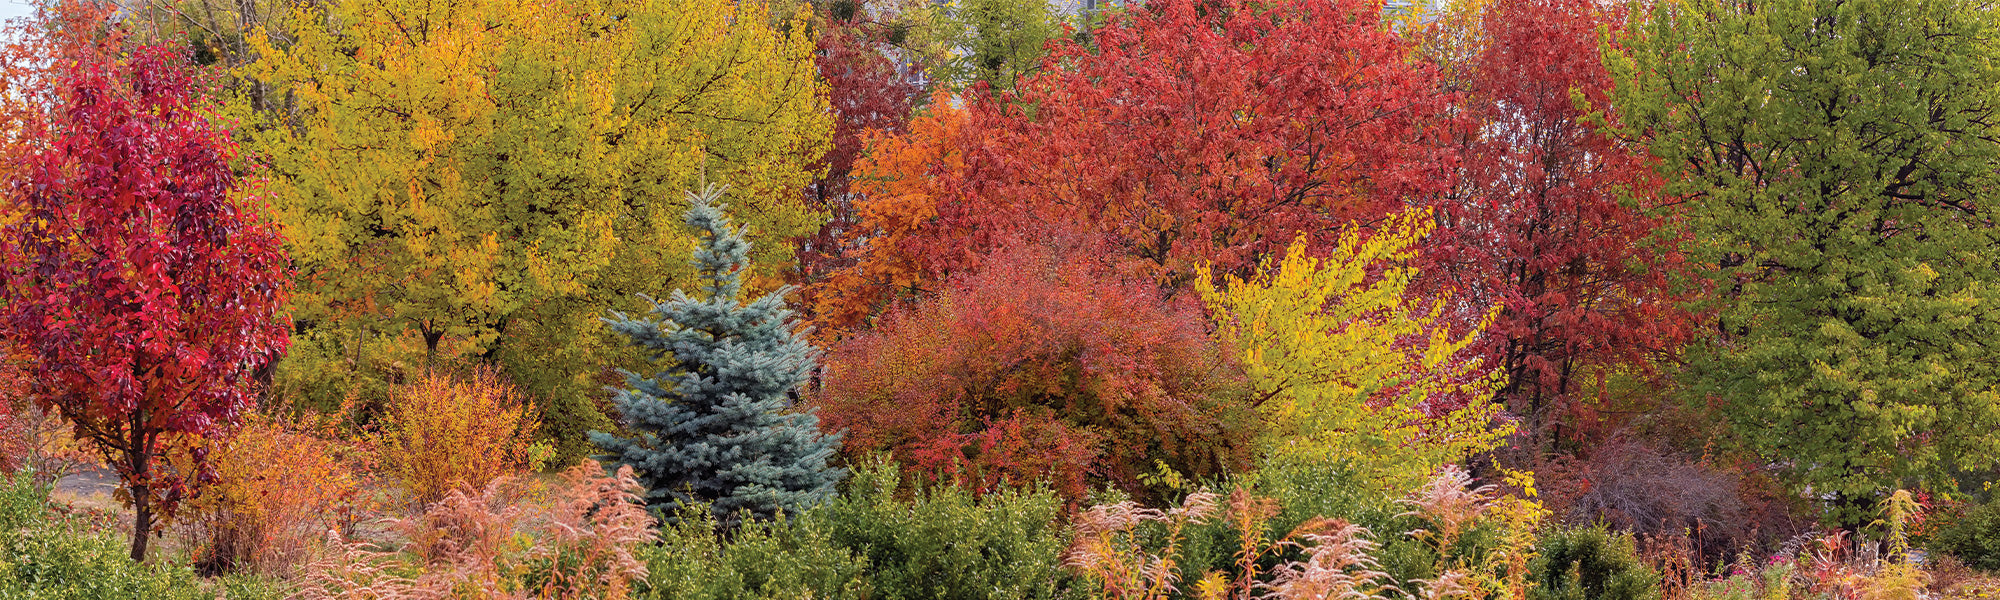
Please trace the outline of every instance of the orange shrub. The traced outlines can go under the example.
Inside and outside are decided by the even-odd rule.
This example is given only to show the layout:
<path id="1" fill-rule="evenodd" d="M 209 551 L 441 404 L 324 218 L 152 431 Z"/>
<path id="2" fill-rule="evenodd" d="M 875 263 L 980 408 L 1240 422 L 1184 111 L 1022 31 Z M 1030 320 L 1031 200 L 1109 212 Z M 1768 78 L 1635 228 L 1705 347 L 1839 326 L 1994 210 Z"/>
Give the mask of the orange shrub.
<path id="1" fill-rule="evenodd" d="M 403 483 L 416 503 L 427 505 L 442 499 L 455 488 L 479 489 L 494 479 L 529 467 L 533 434 L 540 426 L 535 408 L 491 370 L 481 368 L 463 379 L 436 372 L 429 373 L 413 384 L 395 390 L 381 418 L 376 444 L 383 471 Z"/>
<path id="2" fill-rule="evenodd" d="M 186 505 L 179 525 L 195 555 L 196 568 L 210 574 L 247 570 L 269 574 L 283 574 L 304 560 L 311 546 L 331 529 L 350 531 L 374 504 L 355 468 L 362 449 L 356 444 L 314 433 L 307 424 L 277 421 L 260 415 L 254 416 L 231 437 L 209 443 L 210 463 L 218 480 Z"/>

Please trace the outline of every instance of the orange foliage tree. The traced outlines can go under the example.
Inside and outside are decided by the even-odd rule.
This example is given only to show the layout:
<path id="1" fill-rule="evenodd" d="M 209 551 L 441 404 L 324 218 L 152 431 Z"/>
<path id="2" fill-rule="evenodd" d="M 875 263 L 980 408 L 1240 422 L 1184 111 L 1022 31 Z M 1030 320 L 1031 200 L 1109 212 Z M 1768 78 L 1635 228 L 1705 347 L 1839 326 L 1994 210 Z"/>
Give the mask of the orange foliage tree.
<path id="1" fill-rule="evenodd" d="M 455 488 L 479 488 L 496 478 L 528 468 L 532 464 L 533 436 L 539 425 L 534 407 L 511 385 L 490 369 L 480 368 L 465 378 L 434 371 L 393 393 L 391 402 L 381 417 L 375 443 L 382 469 L 405 485 L 416 503 L 428 504 L 442 499 Z"/>
<path id="2" fill-rule="evenodd" d="M 958 473 L 961 484 L 989 489 L 1004 482 L 1021 484 L 1050 479 L 1064 495 L 1079 499 L 1093 482 L 1104 481 L 1137 490 L 1140 476 L 1163 464 L 1182 474 L 1213 476 L 1247 466 L 1256 421 L 1240 371 L 1206 334 L 1202 313 L 1190 302 L 1164 301 L 1151 282 L 1118 278 L 1104 260 L 1065 259 L 1085 252 L 1026 247 L 1003 252 L 978 271 L 957 277 L 936 301 L 890 313 L 878 328 L 849 338 L 830 353 L 822 387 L 812 399 L 827 431 L 845 430 L 844 449 L 851 457 L 883 452 L 915 471 L 943 478 Z"/>

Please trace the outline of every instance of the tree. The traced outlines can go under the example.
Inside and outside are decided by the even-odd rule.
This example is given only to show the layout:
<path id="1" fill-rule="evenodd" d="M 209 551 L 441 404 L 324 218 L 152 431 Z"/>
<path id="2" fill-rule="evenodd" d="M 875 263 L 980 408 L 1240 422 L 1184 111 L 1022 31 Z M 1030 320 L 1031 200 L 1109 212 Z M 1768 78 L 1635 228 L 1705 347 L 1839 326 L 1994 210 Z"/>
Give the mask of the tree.
<path id="1" fill-rule="evenodd" d="M 1336 247 L 1324 259 L 1307 256 L 1304 235 L 1253 279 L 1228 277 L 1218 286 L 1204 271 L 1194 284 L 1215 317 L 1218 335 L 1232 344 L 1248 375 L 1266 429 L 1265 452 L 1271 460 L 1283 463 L 1343 462 L 1383 489 L 1411 489 L 1445 464 L 1491 448 L 1512 430 L 1489 400 L 1504 375 L 1467 351 L 1476 343 L 1485 322 L 1460 335 L 1441 318 L 1452 299 L 1414 300 L 1409 288 L 1419 271 L 1407 265 L 1415 258 L 1417 244 L 1434 229 L 1428 209 L 1392 215 L 1374 235 L 1365 238 L 1352 226 L 1341 233 Z"/>
<path id="2" fill-rule="evenodd" d="M 512 2 L 504 0 L 368 0 L 301 5 L 290 36 L 253 39 L 260 58 L 243 72 L 284 102 L 253 107 L 256 96 L 239 97 L 238 108 L 258 119 L 251 146 L 278 176 L 272 192 L 299 268 L 301 338 L 311 355 L 286 372 L 302 379 L 385 354 L 408 365 L 441 358 L 496 363 L 544 409 L 542 420 L 567 461 L 588 452 L 584 432 L 609 425 L 589 398 L 616 343 L 592 316 L 624 305 L 651 281 L 692 277 L 671 256 L 694 243 L 678 225 L 678 192 L 705 180 L 728 184 L 757 234 L 784 240 L 814 232 L 824 217 L 801 197 L 832 129 L 823 85 L 814 74 L 812 41 L 803 20 L 773 16 L 762 1 L 694 0 Z M 759 283 L 775 280 L 792 259 L 784 244 L 767 244 L 755 255 Z M 323 386 L 324 405 L 358 384 L 357 377 Z"/>
<path id="3" fill-rule="evenodd" d="M 791 398 L 817 367 L 816 352 L 791 325 L 782 290 L 745 303 L 739 298 L 750 247 L 742 229 L 731 228 L 719 205 L 721 189 L 711 187 L 700 195 L 693 194 L 685 222 L 700 233 L 702 245 L 694 254 L 702 284 L 695 298 L 678 289 L 650 311 L 655 318 L 632 318 L 616 313 L 606 322 L 654 361 L 666 359 L 665 369 L 650 377 L 627 371 L 628 389 L 620 390 L 614 401 L 633 437 L 593 431 L 590 439 L 609 453 L 604 459 L 633 466 L 648 489 L 649 504 L 672 516 L 679 507 L 705 501 L 723 523 L 737 523 L 740 510 L 764 519 L 780 511 L 796 514 L 830 495 L 846 470 L 827 466 L 840 435 L 822 435 L 812 412 L 788 412 Z"/>
<path id="4" fill-rule="evenodd" d="M 902 291 L 881 274 L 915 272 L 910 282 L 944 282 L 950 274 L 976 267 L 979 257 L 1015 237 L 1032 237 L 1047 226 L 1075 227 L 1110 240 L 1123 270 L 1178 291 L 1203 263 L 1229 273 L 1247 274 L 1257 261 L 1305 231 L 1315 252 L 1324 249 L 1342 225 L 1377 221 L 1412 199 L 1443 192 L 1454 158 L 1443 144 L 1439 125 L 1451 98 L 1437 93 L 1434 68 L 1406 61 L 1406 44 L 1380 24 L 1379 6 L 1358 0 L 1287 0 L 1276 2 L 1166 0 L 1115 15 L 1092 33 L 1093 47 L 1062 41 L 1050 59 L 1051 68 L 1025 78 L 1013 92 L 966 98 L 964 115 L 940 106 L 903 136 L 878 141 L 885 158 L 866 163 L 861 235 L 875 238 L 848 277 L 829 278 L 827 313 L 862 318 Z M 948 132 L 952 139 L 918 139 Z"/>
<path id="5" fill-rule="evenodd" d="M 883 453 L 913 471 L 982 491 L 1047 481 L 1070 500 L 1081 501 L 1095 484 L 1108 483 L 1132 492 L 1143 491 L 1141 478 L 1164 466 L 1189 477 L 1217 478 L 1249 468 L 1257 423 L 1240 372 L 1207 333 L 1198 305 L 1165 300 L 1151 281 L 1120 276 L 1095 243 L 1065 241 L 1013 246 L 992 257 L 978 270 L 958 275 L 935 299 L 889 312 L 873 329 L 848 337 L 829 356 L 821 388 L 811 398 L 829 428 L 846 431 L 844 452 L 857 459 Z"/>
<path id="6" fill-rule="evenodd" d="M 203 464 L 160 466 L 166 449 L 230 427 L 258 401 L 259 373 L 287 348 L 289 321 L 281 311 L 289 276 L 277 229 L 258 215 L 258 202 L 231 168 L 236 147 L 201 94 L 210 77 L 189 66 L 184 51 L 154 44 L 126 49 L 123 30 L 105 26 L 106 11 L 68 2 L 45 7 L 37 41 L 53 58 L 41 99 L 49 113 L 27 133 L 40 142 L 7 192 L 25 218 L 8 226 L 4 255 L 5 295 L 0 311 L 14 344 L 33 358 L 31 396 L 60 412 L 118 471 L 134 513 L 132 559 L 143 560 L 155 523 L 203 483 Z"/>
<path id="7" fill-rule="evenodd" d="M 1647 211 L 1661 205 L 1654 161 L 1639 147 L 1600 129 L 1618 117 L 1610 103 L 1611 81 L 1597 50 L 1600 27 L 1619 25 L 1619 11 L 1589 0 L 1495 0 L 1486 8 L 1475 54 L 1459 71 L 1467 88 L 1462 103 L 1470 125 L 1464 132 L 1457 189 L 1436 203 L 1440 227 L 1421 253 L 1428 291 L 1457 290 L 1463 299 L 1457 321 L 1475 322 L 1494 304 L 1502 308 L 1474 350 L 1508 375 L 1498 397 L 1528 422 L 1538 441 L 1561 443 L 1563 425 L 1582 426 L 1595 399 L 1588 397 L 1586 377 L 1615 370 L 1641 371 L 1688 340 L 1692 324 L 1680 305 L 1688 296 L 1673 287 L 1681 262 L 1674 237 L 1660 230 L 1671 222 Z"/>
<path id="8" fill-rule="evenodd" d="M 1990 280 L 2000 267 L 2000 234 L 1985 196 L 2000 183 L 2000 142 L 1992 116 L 2000 106 L 2000 50 L 1994 12 L 1960 0 L 1822 2 L 1766 0 L 1752 3 L 1699 1 L 1660 4 L 1614 55 L 1619 105 L 1631 135 L 1644 135 L 1672 175 L 1667 192 L 1688 198 L 1678 209 L 1694 228 L 1694 260 L 1716 288 L 1712 339 L 1690 358 L 1697 401 L 1717 405 L 1745 449 L 1783 469 L 1794 487 L 1834 496 L 1842 506 L 1829 517 L 1856 523 L 1884 490 L 1905 485 L 1949 486 L 1952 473 L 2000 464 L 2000 301 Z"/>
<path id="9" fill-rule="evenodd" d="M 895 38 L 907 36 L 908 23 L 881 19 L 854 0 L 828 7 L 818 25 L 816 64 L 821 77 L 827 82 L 830 103 L 836 116 L 830 148 L 819 161 L 824 170 L 805 188 L 808 205 L 829 215 L 815 234 L 795 239 L 798 270 L 793 281 L 808 285 L 849 264 L 848 237 L 858 224 L 855 208 L 854 168 L 870 132 L 899 133 L 906 130 L 912 110 L 924 98 L 919 73 L 903 57 L 911 53 L 895 45 Z M 810 297 L 802 299 L 806 307 L 815 304 Z"/>

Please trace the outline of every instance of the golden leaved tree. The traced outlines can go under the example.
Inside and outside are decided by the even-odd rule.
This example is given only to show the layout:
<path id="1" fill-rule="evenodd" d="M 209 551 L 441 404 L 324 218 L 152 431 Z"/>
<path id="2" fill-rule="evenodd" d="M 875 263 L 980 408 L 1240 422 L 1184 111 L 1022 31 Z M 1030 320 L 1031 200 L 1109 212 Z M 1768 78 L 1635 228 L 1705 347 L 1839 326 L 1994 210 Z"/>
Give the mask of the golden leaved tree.
<path id="1" fill-rule="evenodd" d="M 588 452 L 581 433 L 609 425 L 586 398 L 604 383 L 607 340 L 597 319 L 608 308 L 638 308 L 633 293 L 671 289 L 688 274 L 681 258 L 694 243 L 677 219 L 685 209 L 681 191 L 706 182 L 730 185 L 732 209 L 759 236 L 781 239 L 811 232 L 824 217 L 803 206 L 799 192 L 832 134 L 826 94 L 812 63 L 813 43 L 801 21 L 774 15 L 760 2 L 732 0 L 361 0 L 305 5 L 285 20 L 289 30 L 250 36 L 258 58 L 237 71 L 248 82 L 233 108 L 253 127 L 247 145 L 267 164 L 274 180 L 271 192 L 297 264 L 298 351 L 280 374 L 279 385 L 329 407 L 346 393 L 380 396 L 391 375 L 440 358 L 496 362 L 543 406 L 543 421 L 567 459 Z M 769 281 L 790 259 L 785 244 L 762 243 L 755 270 Z"/>
<path id="2" fill-rule="evenodd" d="M 1458 336 L 1440 319 L 1448 299 L 1418 301 L 1406 294 L 1417 269 L 1405 265 L 1432 226 L 1428 210 L 1412 210 L 1392 216 L 1375 234 L 1365 237 L 1350 228 L 1326 257 L 1307 256 L 1305 243 L 1293 243 L 1285 255 L 1248 281 L 1230 275 L 1219 288 L 1205 269 L 1196 279 L 1197 289 L 1217 320 L 1218 334 L 1235 345 L 1254 386 L 1267 427 L 1267 464 L 1276 466 L 1322 461 L 1342 461 L 1385 489 L 1410 489 L 1444 464 L 1493 447 L 1512 427 L 1496 421 L 1498 408 L 1489 401 L 1501 374 L 1460 354 L 1485 329 L 1484 321 Z"/>

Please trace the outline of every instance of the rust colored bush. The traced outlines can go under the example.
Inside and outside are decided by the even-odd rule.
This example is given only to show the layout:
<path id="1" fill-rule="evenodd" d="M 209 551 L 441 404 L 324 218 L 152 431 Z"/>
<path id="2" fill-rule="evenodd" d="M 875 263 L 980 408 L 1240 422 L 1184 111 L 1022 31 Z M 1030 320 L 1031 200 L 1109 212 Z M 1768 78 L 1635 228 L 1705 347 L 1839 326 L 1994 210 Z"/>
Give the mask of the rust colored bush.
<path id="1" fill-rule="evenodd" d="M 539 425 L 537 410 L 495 372 L 480 368 L 467 377 L 457 377 L 434 371 L 395 391 L 382 414 L 374 441 L 384 472 L 404 484 L 412 501 L 425 506 L 443 499 L 456 488 L 480 489 L 497 478 L 530 467 L 530 448 Z"/>
<path id="2" fill-rule="evenodd" d="M 1180 473 L 1197 477 L 1216 476 L 1246 466 L 1255 418 L 1239 372 L 1206 333 L 1202 315 L 1191 303 L 1163 300 L 1152 283 L 1120 278 L 1079 250 L 1059 251 L 1037 246 L 1011 250 L 983 261 L 988 267 L 957 280 L 932 301 L 891 313 L 877 328 L 846 340 L 830 353 L 822 387 L 813 400 L 827 431 L 845 431 L 844 450 L 851 458 L 885 451 L 909 470 L 985 490 L 1005 482 L 1024 486 L 1045 479 L 1070 499 L 1080 498 L 1092 482 L 1107 482 L 1136 491 L 1139 477 L 1163 463 Z"/>
<path id="3" fill-rule="evenodd" d="M 193 549 L 196 568 L 208 574 L 245 571 L 284 576 L 307 559 L 310 550 L 329 529 L 349 532 L 376 504 L 360 473 L 362 446 L 318 431 L 310 424 L 255 416 L 230 437 L 211 442 L 207 447 L 217 479 L 206 492 L 187 503 L 178 527 Z"/>

